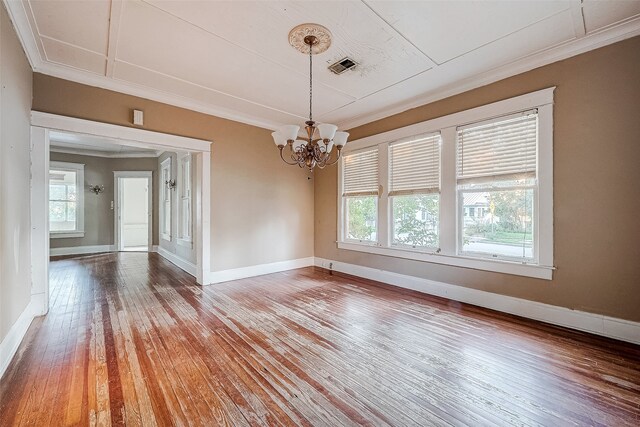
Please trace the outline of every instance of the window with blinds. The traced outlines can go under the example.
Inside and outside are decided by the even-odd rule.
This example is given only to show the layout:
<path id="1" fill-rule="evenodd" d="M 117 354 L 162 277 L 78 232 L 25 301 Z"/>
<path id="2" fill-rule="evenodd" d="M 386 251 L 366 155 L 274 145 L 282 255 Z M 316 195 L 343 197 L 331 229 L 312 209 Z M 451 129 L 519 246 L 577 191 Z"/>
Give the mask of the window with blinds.
<path id="1" fill-rule="evenodd" d="M 414 248 L 437 248 L 439 244 L 439 204 L 440 182 L 440 159 L 441 139 L 440 132 L 413 136 L 390 143 L 388 148 L 389 158 L 388 163 L 389 191 L 388 195 L 391 201 L 392 215 L 390 226 L 392 230 L 391 241 L 392 246 L 406 246 Z"/>
<path id="2" fill-rule="evenodd" d="M 378 225 L 378 210 L 379 182 L 378 147 L 348 155 L 343 158 L 343 208 L 345 213 L 344 220 L 345 239 L 362 242 L 376 242 L 378 237 L 377 231 Z"/>
<path id="3" fill-rule="evenodd" d="M 416 136 L 392 143 L 389 147 L 389 196 L 438 193 L 440 189 L 440 133 L 429 134 Z"/>
<path id="4" fill-rule="evenodd" d="M 378 175 L 378 149 L 351 154 L 344 157 L 343 184 L 343 196 L 365 196 L 378 195 L 379 182 Z"/>
<path id="5" fill-rule="evenodd" d="M 514 180 L 526 178 L 534 178 L 536 173 L 536 160 L 538 119 L 537 110 L 526 112 L 489 121 L 462 126 L 457 128 L 458 143 L 457 148 L 457 174 L 459 183 L 504 180 Z"/>
<path id="6" fill-rule="evenodd" d="M 500 258 L 516 259 L 525 261 L 533 259 L 535 255 L 534 210 L 536 203 L 535 189 L 537 168 L 538 122 L 537 109 L 463 126 L 457 127 L 457 178 L 461 224 L 461 252 Z"/>

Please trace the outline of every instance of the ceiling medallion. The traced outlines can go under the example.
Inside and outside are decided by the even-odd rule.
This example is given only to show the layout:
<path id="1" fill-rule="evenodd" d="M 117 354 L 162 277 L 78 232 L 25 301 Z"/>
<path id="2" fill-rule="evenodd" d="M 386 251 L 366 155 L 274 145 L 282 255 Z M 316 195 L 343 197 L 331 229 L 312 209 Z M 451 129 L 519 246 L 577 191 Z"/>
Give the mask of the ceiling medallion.
<path id="1" fill-rule="evenodd" d="M 307 54 L 309 53 L 309 45 L 306 38 L 310 36 L 315 37 L 315 41 L 312 45 L 312 54 L 319 54 L 324 52 L 331 46 L 331 32 L 324 26 L 317 24 L 306 23 L 297 26 L 289 32 L 289 42 L 294 48 L 302 53 Z"/>
<path id="2" fill-rule="evenodd" d="M 336 163 L 340 157 L 349 135 L 347 132 L 337 131 L 337 126 L 325 123 L 317 124 L 313 121 L 312 108 L 313 70 L 313 55 L 326 51 L 331 44 L 331 34 L 325 27 L 315 24 L 303 24 L 293 28 L 289 34 L 289 43 L 299 51 L 309 55 L 309 120 L 305 122 L 306 136 L 297 136 L 301 126 L 293 125 L 287 125 L 272 133 L 274 141 L 279 150 L 282 160 L 289 165 L 297 165 L 301 168 L 305 167 L 311 171 L 316 167 L 322 168 Z M 288 154 L 290 161 L 285 158 L 284 147 L 288 147 Z"/>

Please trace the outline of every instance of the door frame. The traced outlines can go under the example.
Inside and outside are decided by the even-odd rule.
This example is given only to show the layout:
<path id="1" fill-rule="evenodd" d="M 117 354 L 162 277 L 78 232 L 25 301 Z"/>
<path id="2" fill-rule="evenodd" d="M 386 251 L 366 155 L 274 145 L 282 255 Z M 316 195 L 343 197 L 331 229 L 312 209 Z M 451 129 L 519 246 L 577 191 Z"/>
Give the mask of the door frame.
<path id="1" fill-rule="evenodd" d="M 146 178 L 148 183 L 148 219 L 148 246 L 147 251 L 152 253 L 153 249 L 153 178 L 152 171 L 114 171 L 114 245 L 116 251 L 123 251 L 122 240 L 122 225 L 120 211 L 122 204 L 121 179 L 126 178 Z"/>
<path id="2" fill-rule="evenodd" d="M 179 136 L 135 128 L 104 123 L 35 111 L 31 111 L 31 158 L 32 162 L 31 201 L 32 222 L 31 237 L 32 301 L 36 301 L 38 314 L 47 314 L 49 305 L 49 232 L 48 209 L 49 192 L 48 185 L 50 140 L 49 131 L 54 130 L 107 138 L 112 142 L 132 147 L 158 149 L 169 151 L 187 151 L 194 155 L 196 170 L 196 183 L 194 204 L 196 212 L 195 232 L 196 246 L 196 280 L 199 285 L 211 284 L 211 166 L 211 141 Z"/>

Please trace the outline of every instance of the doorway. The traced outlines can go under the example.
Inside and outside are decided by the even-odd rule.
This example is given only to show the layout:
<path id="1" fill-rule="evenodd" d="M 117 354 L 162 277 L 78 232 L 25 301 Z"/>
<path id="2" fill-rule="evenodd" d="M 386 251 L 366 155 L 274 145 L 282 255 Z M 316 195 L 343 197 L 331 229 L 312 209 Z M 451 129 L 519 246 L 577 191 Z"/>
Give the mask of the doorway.
<path id="1" fill-rule="evenodd" d="M 152 172 L 148 171 L 141 172 L 114 172 L 115 206 L 115 246 L 117 251 L 143 251 L 148 252 L 152 250 L 152 196 L 153 192 L 152 185 Z"/>
<path id="2" fill-rule="evenodd" d="M 47 314 L 49 302 L 49 267 L 50 239 L 48 210 L 49 200 L 49 166 L 50 132 L 57 131 L 72 133 L 115 141 L 124 146 L 162 150 L 192 152 L 195 167 L 194 186 L 194 240 L 196 256 L 195 278 L 198 284 L 205 285 L 211 283 L 211 248 L 210 244 L 211 234 L 210 210 L 211 206 L 211 183 L 210 179 L 211 141 L 167 134 L 141 129 L 91 121 L 46 113 L 31 111 L 31 253 L 32 289 L 31 298 L 35 305 L 38 315 Z"/>

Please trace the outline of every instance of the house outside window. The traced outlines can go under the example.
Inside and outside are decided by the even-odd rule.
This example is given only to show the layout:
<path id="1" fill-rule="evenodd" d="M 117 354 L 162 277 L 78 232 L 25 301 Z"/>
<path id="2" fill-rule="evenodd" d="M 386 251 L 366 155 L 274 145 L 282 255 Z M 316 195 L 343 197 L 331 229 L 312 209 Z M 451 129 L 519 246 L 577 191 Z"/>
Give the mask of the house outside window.
<path id="1" fill-rule="evenodd" d="M 49 175 L 49 223 L 50 237 L 55 238 L 84 237 L 84 164 L 51 161 Z"/>
<path id="2" fill-rule="evenodd" d="M 457 187 L 462 206 L 468 207 L 469 215 L 461 224 L 460 253 L 479 256 L 519 260 L 535 260 L 534 215 L 537 190 L 537 164 L 536 155 L 537 145 L 538 113 L 536 109 L 524 112 L 459 127 L 457 134 Z M 481 214 L 483 207 L 489 207 L 489 214 L 483 218 Z"/>

